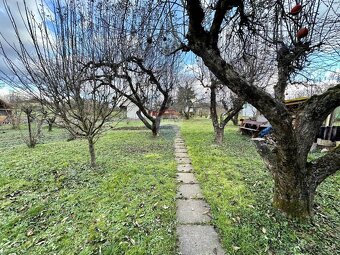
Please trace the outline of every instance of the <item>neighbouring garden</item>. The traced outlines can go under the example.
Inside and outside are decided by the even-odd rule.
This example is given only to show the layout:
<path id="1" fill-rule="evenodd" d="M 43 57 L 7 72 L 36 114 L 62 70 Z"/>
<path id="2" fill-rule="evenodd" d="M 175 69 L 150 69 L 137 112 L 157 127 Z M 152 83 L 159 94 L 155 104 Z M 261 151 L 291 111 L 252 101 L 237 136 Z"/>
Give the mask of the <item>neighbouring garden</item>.
<path id="1" fill-rule="evenodd" d="M 95 170 L 90 168 L 86 141 L 77 139 L 67 142 L 67 134 L 61 129 L 56 128 L 51 132 L 43 131 L 45 136 L 42 143 L 30 150 L 21 140 L 21 131 L 0 127 L 0 254 L 148 254 L 176 254 L 176 163 L 174 159 L 173 144 L 175 136 L 174 130 L 168 125 L 162 128 L 160 137 L 154 138 L 148 130 L 139 128 L 137 122 L 125 123 L 121 122 L 118 130 L 110 130 L 101 137 L 96 145 L 98 166 Z M 329 178 L 319 187 L 314 210 L 315 215 L 312 223 L 303 223 L 289 220 L 272 207 L 271 202 L 273 183 L 269 175 L 249 138 L 241 135 L 235 126 L 226 126 L 224 145 L 214 145 L 214 136 L 210 119 L 195 119 L 176 123 L 181 127 L 182 135 L 188 147 L 188 151 L 205 197 L 212 210 L 213 223 L 218 230 L 224 248 L 227 254 L 292 254 L 296 255 L 319 254 L 337 254 L 340 245 L 339 230 L 340 224 L 339 209 L 339 173 Z"/>
<path id="2" fill-rule="evenodd" d="M 85 140 L 66 141 L 67 136 L 61 129 L 54 129 L 53 133 L 45 132 L 44 143 L 31 150 L 21 141 L 20 131 L 0 129 L 0 254 L 106 254 L 175 254 L 176 241 L 175 234 L 175 221 L 176 167 L 172 146 L 175 132 L 170 128 L 163 128 L 161 137 L 154 140 L 146 130 L 131 131 L 127 130 L 109 131 L 96 144 L 98 156 L 98 167 L 95 171 L 89 167 L 88 148 Z"/>

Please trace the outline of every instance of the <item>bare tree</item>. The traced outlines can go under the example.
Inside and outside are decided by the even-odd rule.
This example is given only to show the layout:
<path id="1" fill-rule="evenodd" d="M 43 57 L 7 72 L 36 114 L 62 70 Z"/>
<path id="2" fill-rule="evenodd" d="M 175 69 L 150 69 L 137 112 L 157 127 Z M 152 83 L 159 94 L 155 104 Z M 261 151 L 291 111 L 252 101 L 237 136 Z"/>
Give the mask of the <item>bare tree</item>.
<path id="1" fill-rule="evenodd" d="M 215 137 L 215 144 L 222 144 L 224 140 L 224 129 L 228 122 L 234 118 L 242 108 L 245 102 L 241 98 L 237 98 L 233 93 L 223 88 L 223 86 L 214 75 L 210 73 L 203 63 L 198 62 L 198 69 L 195 73 L 197 79 L 203 87 L 209 89 L 210 93 L 210 115 L 214 129 Z M 225 111 L 219 115 L 218 110 L 219 105 L 223 107 Z"/>
<path id="2" fill-rule="evenodd" d="M 87 70 L 95 70 L 100 73 L 97 77 L 98 81 L 104 86 L 108 86 L 117 92 L 123 95 L 138 107 L 137 115 L 147 128 L 151 130 L 154 136 L 158 136 L 159 132 L 161 119 L 164 113 L 172 103 L 172 96 L 174 87 L 177 83 L 177 76 L 179 61 L 178 55 L 167 56 L 172 42 L 169 31 L 170 27 L 168 18 L 163 20 L 164 14 L 158 7 L 162 4 L 151 0 L 138 2 L 121 1 L 114 4 L 110 5 L 110 9 L 99 13 L 98 26 L 102 34 L 108 35 L 103 42 L 97 44 L 97 50 L 103 54 L 103 58 L 93 62 L 89 62 L 83 67 Z M 118 79 L 120 82 L 111 83 Z"/>
<path id="3" fill-rule="evenodd" d="M 312 162 L 307 162 L 307 155 L 315 137 L 323 121 L 340 103 L 340 84 L 320 95 L 314 96 L 301 106 L 293 124 L 293 115 L 288 110 L 283 101 L 288 78 L 292 78 L 295 69 L 301 72 L 306 66 L 306 60 L 312 60 L 313 53 L 322 49 L 330 54 L 337 54 L 334 48 L 339 41 L 339 34 L 334 31 L 339 31 L 339 6 L 337 2 L 331 1 L 303 1 L 303 11 L 298 14 L 302 17 L 295 22 L 295 14 L 288 12 L 293 6 L 293 2 L 279 1 L 272 2 L 262 1 L 216 1 L 212 8 L 204 6 L 199 0 L 188 0 L 184 6 L 189 20 L 187 38 L 187 45 L 182 45 L 181 49 L 189 50 L 201 57 L 208 68 L 222 83 L 261 111 L 270 122 L 274 129 L 275 144 L 258 143 L 258 150 L 272 174 L 275 184 L 273 205 L 292 217 L 307 217 L 312 216 L 313 200 L 317 186 L 325 179 L 339 170 L 340 160 L 340 152 L 339 148 Z M 272 25 L 281 31 L 281 23 L 292 29 L 287 29 L 287 39 L 293 44 L 286 49 L 287 42 L 277 49 L 277 55 L 278 81 L 274 88 L 274 97 L 262 89 L 246 80 L 224 59 L 219 42 L 222 31 L 226 31 L 230 38 L 243 38 L 254 34 L 259 41 L 265 37 L 262 32 L 266 28 L 271 29 Z M 304 26 L 308 26 L 309 32 L 305 36 L 306 30 L 300 31 Z M 278 14 L 282 14 L 282 18 L 275 19 Z M 225 50 L 233 50 L 231 47 Z"/>
<path id="4" fill-rule="evenodd" d="M 38 16 L 28 9 L 25 0 L 22 12 L 22 20 L 16 20 L 5 0 L 5 5 L 7 13 L 12 23 L 17 40 L 14 44 L 6 41 L 6 37 L 2 35 L 1 49 L 11 73 L 3 72 L 2 78 L 9 84 L 24 91 L 40 101 L 48 111 L 54 114 L 63 121 L 62 126 L 68 130 L 73 136 L 87 138 L 92 167 L 96 166 L 96 159 L 94 145 L 99 136 L 103 132 L 105 123 L 112 119 L 113 111 L 121 96 L 108 87 L 101 87 L 96 78 L 97 73 L 91 70 L 84 70 L 84 64 L 91 62 L 102 57 L 101 53 L 97 51 L 95 43 L 98 39 L 95 34 L 96 29 L 95 25 L 97 17 L 93 15 L 94 5 L 93 1 L 84 2 L 55 0 L 49 1 L 48 5 L 43 2 L 37 7 Z M 16 24 L 23 21 L 27 29 L 29 44 L 22 33 L 18 30 Z M 15 60 L 5 49 L 5 45 L 11 47 L 11 54 L 15 53 Z"/>
<path id="5" fill-rule="evenodd" d="M 266 56 L 269 49 L 266 45 L 261 45 L 252 37 L 246 37 L 241 44 L 241 42 L 233 40 L 229 40 L 229 36 L 222 36 L 221 43 L 221 53 L 224 59 L 228 60 L 233 66 L 234 70 L 238 72 L 248 83 L 259 86 L 264 90 L 267 86 L 273 74 L 273 67 Z M 198 61 L 198 67 L 197 78 L 203 87 L 209 88 L 210 92 L 210 112 L 215 134 L 215 142 L 219 144 L 223 143 L 224 137 L 224 128 L 231 119 L 236 126 L 238 122 L 238 114 L 246 102 L 242 95 L 238 95 L 234 93 L 220 82 L 209 70 L 202 61 Z M 219 116 L 217 111 L 218 105 L 222 105 L 225 111 Z M 227 50 L 227 49 L 232 47 L 233 51 Z"/>
<path id="6" fill-rule="evenodd" d="M 137 115 L 147 128 L 152 131 L 153 136 L 158 136 L 159 134 L 161 119 L 164 113 L 170 106 L 172 102 L 172 93 L 177 83 L 177 80 L 175 66 L 176 65 L 175 60 L 168 57 L 167 56 L 163 65 L 158 62 L 156 67 L 152 64 L 147 66 L 145 59 L 141 59 L 134 57 L 128 58 L 128 63 L 122 67 L 123 72 L 115 71 L 114 77 L 123 79 L 123 87 L 115 86 L 111 82 L 109 86 L 121 93 L 138 107 Z M 162 66 L 161 70 L 157 71 L 157 66 Z"/>
<path id="7" fill-rule="evenodd" d="M 21 110 L 26 116 L 27 123 L 28 129 L 28 137 L 24 136 L 24 140 L 29 148 L 34 148 L 39 141 L 41 137 L 41 131 L 43 120 L 42 116 L 39 116 L 37 109 L 31 104 L 27 103 L 23 105 L 22 104 Z"/>
<path id="8" fill-rule="evenodd" d="M 177 93 L 175 102 L 175 106 L 178 112 L 179 112 L 188 120 L 191 116 L 191 112 L 192 112 L 194 108 L 194 104 L 196 101 L 196 94 L 193 85 L 194 80 L 193 77 L 182 77 L 181 82 L 181 83 L 185 83 L 183 85 L 179 85 L 177 89 Z"/>

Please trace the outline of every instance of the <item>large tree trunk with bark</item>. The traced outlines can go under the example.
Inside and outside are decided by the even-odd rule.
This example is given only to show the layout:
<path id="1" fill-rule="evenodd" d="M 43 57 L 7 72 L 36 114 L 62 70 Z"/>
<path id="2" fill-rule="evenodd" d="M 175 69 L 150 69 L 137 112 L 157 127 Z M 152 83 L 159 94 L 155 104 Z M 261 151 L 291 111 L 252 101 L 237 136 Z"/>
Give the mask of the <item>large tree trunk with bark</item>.
<path id="1" fill-rule="evenodd" d="M 152 130 L 151 128 L 153 136 L 155 137 L 159 136 L 160 126 L 161 119 L 160 117 L 156 117 L 154 121 L 152 123 Z"/>
<path id="2" fill-rule="evenodd" d="M 303 218 L 311 216 L 313 199 L 315 190 L 310 185 L 310 177 L 309 177 L 304 163 L 300 164 L 298 162 L 306 162 L 306 155 L 297 154 L 297 145 L 291 140 L 289 141 L 289 145 L 283 148 L 275 143 L 271 144 L 264 140 L 254 140 L 258 151 L 262 157 L 274 180 L 274 188 L 273 205 L 290 217 Z"/>
<path id="3" fill-rule="evenodd" d="M 188 111 L 183 111 L 184 116 L 186 120 L 189 120 L 190 118 L 190 112 L 189 111 L 187 112 Z"/>
<path id="4" fill-rule="evenodd" d="M 308 152 L 304 149 L 306 142 L 300 139 L 295 140 L 293 139 L 287 140 L 285 145 L 277 143 L 270 143 L 264 140 L 254 140 L 258 151 L 272 175 L 274 180 L 274 186 L 273 205 L 289 217 L 296 218 L 307 218 L 312 217 L 315 192 L 319 184 L 328 176 L 336 172 L 340 167 L 340 148 L 310 163 L 307 162 L 307 156 Z"/>
<path id="5" fill-rule="evenodd" d="M 308 176 L 297 178 L 294 176 L 290 176 L 287 174 L 283 174 L 279 177 L 274 179 L 275 185 L 274 191 L 273 202 L 274 207 L 285 213 L 288 217 L 297 218 L 308 218 L 312 216 L 313 203 L 315 190 L 311 189 L 311 188 L 308 184 Z M 281 169 L 276 169 L 275 172 L 278 173 Z M 293 179 L 292 183 L 288 182 Z"/>
<path id="6" fill-rule="evenodd" d="M 211 118 L 214 129 L 215 139 L 215 143 L 218 144 L 222 144 L 224 139 L 224 128 L 226 123 L 222 122 L 224 121 L 222 119 L 220 124 L 219 122 L 217 110 L 217 105 L 216 96 L 217 98 L 216 91 L 216 80 L 215 82 L 212 78 L 211 80 L 210 93 L 210 110 Z"/>

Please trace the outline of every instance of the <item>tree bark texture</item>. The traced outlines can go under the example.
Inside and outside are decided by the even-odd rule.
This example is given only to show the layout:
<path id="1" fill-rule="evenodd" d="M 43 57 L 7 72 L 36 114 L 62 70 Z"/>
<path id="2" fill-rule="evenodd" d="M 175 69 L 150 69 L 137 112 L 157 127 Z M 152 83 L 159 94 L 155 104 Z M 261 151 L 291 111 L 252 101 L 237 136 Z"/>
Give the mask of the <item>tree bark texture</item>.
<path id="1" fill-rule="evenodd" d="M 224 136 L 223 137 L 224 131 L 224 126 L 226 125 L 220 125 L 218 118 L 216 96 L 216 87 L 213 80 L 211 80 L 210 93 L 210 112 L 211 118 L 215 133 L 215 143 L 220 144 L 222 144 Z"/>
<path id="2" fill-rule="evenodd" d="M 313 162 L 307 163 L 307 154 L 298 154 L 300 145 L 295 143 L 291 140 L 287 142 L 287 146 L 275 144 L 270 144 L 264 140 L 254 141 L 258 151 L 272 175 L 274 180 L 274 188 L 273 205 L 290 217 L 297 218 L 305 218 L 312 217 L 313 213 L 313 203 L 316 189 L 321 182 L 327 177 L 333 174 L 340 169 L 340 147 Z"/>
<path id="3" fill-rule="evenodd" d="M 154 121 L 152 123 L 152 133 L 154 137 L 155 137 L 159 136 L 160 126 L 161 119 L 160 117 L 156 117 Z"/>
<path id="4" fill-rule="evenodd" d="M 95 149 L 93 137 L 88 137 L 88 143 L 90 158 L 90 164 L 92 168 L 95 168 L 96 166 L 96 160 Z"/>
<path id="5" fill-rule="evenodd" d="M 219 144 L 223 144 L 224 138 L 224 126 L 223 128 L 219 127 L 214 127 L 215 137 L 215 143 L 221 145 Z"/>
<path id="6" fill-rule="evenodd" d="M 154 118 L 150 116 L 149 117 L 148 119 L 145 118 L 140 110 L 136 112 L 136 113 L 139 118 L 148 129 L 151 130 L 153 136 L 155 137 L 159 136 L 160 126 L 161 120 L 161 116 L 158 115 L 156 118 Z"/>
<path id="7" fill-rule="evenodd" d="M 29 146 L 27 146 L 31 148 L 35 147 L 35 144 L 32 132 L 32 128 L 31 123 L 30 113 L 27 112 L 26 114 L 27 114 L 28 129 L 29 133 Z"/>

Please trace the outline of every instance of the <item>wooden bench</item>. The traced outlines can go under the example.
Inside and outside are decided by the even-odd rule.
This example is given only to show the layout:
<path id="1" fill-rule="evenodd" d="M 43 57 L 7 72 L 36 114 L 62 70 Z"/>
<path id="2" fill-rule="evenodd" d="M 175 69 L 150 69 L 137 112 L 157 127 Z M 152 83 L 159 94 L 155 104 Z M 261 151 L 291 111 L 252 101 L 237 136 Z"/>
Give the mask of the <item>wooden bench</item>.
<path id="1" fill-rule="evenodd" d="M 263 129 L 267 127 L 267 125 L 266 127 L 267 122 L 261 122 L 250 120 L 244 120 L 241 124 L 239 128 L 242 134 L 248 134 L 250 133 L 252 135 L 257 134 Z"/>

